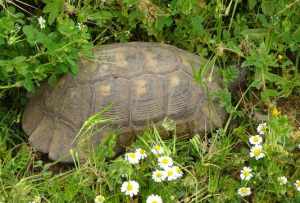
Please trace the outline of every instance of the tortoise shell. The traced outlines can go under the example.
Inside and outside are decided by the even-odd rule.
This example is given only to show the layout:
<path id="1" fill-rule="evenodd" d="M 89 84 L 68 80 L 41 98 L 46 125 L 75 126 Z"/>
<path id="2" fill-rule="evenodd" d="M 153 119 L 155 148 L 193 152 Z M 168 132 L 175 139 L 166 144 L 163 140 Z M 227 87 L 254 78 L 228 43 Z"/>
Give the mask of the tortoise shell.
<path id="1" fill-rule="evenodd" d="M 76 149 L 75 138 L 84 122 L 91 116 L 107 108 L 103 115 L 112 118 L 112 126 L 120 130 L 119 145 L 128 145 L 134 136 L 149 124 L 154 123 L 159 124 L 165 117 L 175 120 L 181 134 L 207 131 L 222 125 L 226 115 L 224 109 L 215 101 L 210 98 L 208 93 L 220 89 L 218 81 L 214 76 L 212 80 L 206 77 L 202 80 L 206 80 L 205 86 L 201 86 L 193 79 L 193 69 L 197 70 L 205 61 L 198 56 L 172 46 L 159 43 L 152 43 L 133 42 L 99 46 L 95 48 L 93 59 L 81 59 L 79 63 L 79 74 L 74 78 L 69 75 L 63 76 L 54 87 L 42 86 L 37 94 L 30 99 L 23 116 L 23 129 L 30 136 L 29 141 L 34 148 L 49 155 L 50 159 L 68 162 L 72 160 L 69 154 L 70 149 Z M 103 129 L 93 138 L 92 143 L 96 145 L 109 130 Z"/>

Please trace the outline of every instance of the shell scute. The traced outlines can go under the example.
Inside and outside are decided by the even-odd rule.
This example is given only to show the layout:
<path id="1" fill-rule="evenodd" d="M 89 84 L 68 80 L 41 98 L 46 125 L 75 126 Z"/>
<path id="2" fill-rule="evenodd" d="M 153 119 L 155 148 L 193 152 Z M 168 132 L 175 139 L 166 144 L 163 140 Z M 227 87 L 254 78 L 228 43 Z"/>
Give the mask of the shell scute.
<path id="1" fill-rule="evenodd" d="M 93 113 L 102 112 L 104 108 L 103 116 L 110 118 L 113 123 L 117 123 L 122 126 L 128 126 L 130 121 L 129 105 L 130 95 L 129 80 L 121 78 L 115 79 L 110 77 L 109 79 L 95 83 L 94 91 L 95 93 L 94 105 L 95 107 Z"/>
<path id="2" fill-rule="evenodd" d="M 77 77 L 83 82 L 96 81 L 103 80 L 111 76 L 116 77 L 121 77 L 129 79 L 135 76 L 143 73 L 143 66 L 144 64 L 143 55 L 139 53 L 135 47 L 127 47 L 129 48 L 121 47 L 116 47 L 108 49 L 99 49 L 95 54 L 94 58 L 90 59 L 82 59 L 80 63 L 81 69 L 82 69 Z"/>
<path id="3" fill-rule="evenodd" d="M 130 103 L 131 111 L 131 115 L 132 121 L 134 125 L 140 125 L 144 124 L 149 121 L 156 121 L 163 118 L 165 115 L 165 91 L 163 79 L 157 75 L 145 74 L 141 76 L 136 78 L 132 81 L 131 90 L 131 105 Z"/>
<path id="4" fill-rule="evenodd" d="M 60 111 L 57 115 L 71 123 L 77 128 L 80 128 L 83 123 L 87 117 L 91 114 L 92 98 L 92 92 L 91 88 L 87 85 L 76 85 L 76 86 L 68 88 L 65 92 L 65 93 L 61 99 Z"/>
<path id="5" fill-rule="evenodd" d="M 166 47 L 160 47 L 152 46 L 154 47 L 149 47 L 145 49 L 143 53 L 144 55 L 144 68 L 147 73 L 159 74 L 163 74 L 177 70 L 179 68 L 179 64 L 180 62 L 178 56 L 171 50 Z"/>
<path id="6" fill-rule="evenodd" d="M 169 74 L 166 76 L 167 84 L 167 91 L 168 89 L 167 96 L 168 100 L 167 111 L 167 116 L 174 119 L 183 119 L 193 115 L 200 99 L 204 95 L 200 88 L 195 88 L 196 84 L 194 84 L 188 75 L 184 71 L 179 70 Z"/>

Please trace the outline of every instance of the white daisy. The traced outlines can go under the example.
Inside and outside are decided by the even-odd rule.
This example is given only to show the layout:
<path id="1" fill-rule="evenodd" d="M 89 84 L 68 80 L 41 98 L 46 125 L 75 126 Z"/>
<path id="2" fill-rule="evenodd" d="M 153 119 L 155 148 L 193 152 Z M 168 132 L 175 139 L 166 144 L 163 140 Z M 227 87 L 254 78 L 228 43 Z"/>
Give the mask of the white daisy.
<path id="1" fill-rule="evenodd" d="M 130 181 L 126 181 L 122 184 L 121 188 L 121 192 L 125 193 L 125 195 L 130 195 L 128 196 L 133 197 L 135 194 L 136 196 L 139 191 L 139 185 L 136 181 L 132 180 Z"/>
<path id="2" fill-rule="evenodd" d="M 278 179 L 277 179 L 280 185 L 284 185 L 288 183 L 286 182 L 288 182 L 286 177 L 284 176 L 280 176 L 282 177 L 278 177 Z"/>
<path id="3" fill-rule="evenodd" d="M 146 151 L 144 149 L 140 148 L 138 148 L 137 150 L 136 148 L 136 153 L 139 155 L 141 160 L 146 158 L 147 156 Z"/>
<path id="4" fill-rule="evenodd" d="M 156 170 L 152 172 L 152 179 L 156 182 L 161 182 L 165 180 L 167 175 L 166 176 L 166 172 L 162 170 Z"/>
<path id="5" fill-rule="evenodd" d="M 253 177 L 252 170 L 250 167 L 243 167 L 242 171 L 241 169 L 240 178 L 243 180 L 247 180 L 247 181 L 251 179 Z"/>
<path id="6" fill-rule="evenodd" d="M 173 161 L 172 158 L 171 158 L 167 156 L 163 156 L 158 158 L 158 163 L 161 168 L 167 168 L 172 166 L 173 165 Z"/>
<path id="7" fill-rule="evenodd" d="M 146 202 L 147 203 L 163 203 L 162 198 L 160 196 L 153 194 L 149 196 L 148 195 Z"/>
<path id="8" fill-rule="evenodd" d="M 163 148 L 159 145 L 154 145 L 152 148 L 151 152 L 156 155 L 160 155 L 164 153 Z"/>
<path id="9" fill-rule="evenodd" d="M 257 128 L 257 132 L 261 135 L 264 135 L 267 129 L 267 124 L 266 123 L 262 123 L 260 124 L 259 124 Z"/>
<path id="10" fill-rule="evenodd" d="M 243 197 L 251 195 L 251 189 L 248 187 L 242 187 L 238 189 L 238 194 Z"/>
<path id="11" fill-rule="evenodd" d="M 44 29 L 46 26 L 46 21 L 41 15 L 38 19 L 38 22 L 41 29 Z"/>
<path id="12" fill-rule="evenodd" d="M 138 164 L 140 160 L 141 159 L 140 154 L 133 152 L 129 152 L 131 153 L 126 153 L 125 155 L 125 159 L 131 164 Z"/>
<path id="13" fill-rule="evenodd" d="M 179 167 L 175 166 L 167 168 L 165 170 L 168 182 L 169 181 L 176 180 L 176 179 L 181 178 L 183 174 Z"/>
<path id="14" fill-rule="evenodd" d="M 298 144 L 298 148 L 300 149 L 300 144 Z"/>
<path id="15" fill-rule="evenodd" d="M 104 196 L 100 195 L 99 195 L 95 197 L 94 202 L 97 203 L 104 203 L 105 199 Z"/>
<path id="16" fill-rule="evenodd" d="M 263 140 L 261 136 L 259 135 L 254 135 L 256 136 L 251 136 L 249 139 L 250 144 L 254 145 L 258 145 L 262 143 Z"/>
<path id="17" fill-rule="evenodd" d="M 265 155 L 263 151 L 263 149 L 261 145 L 256 145 L 252 147 L 251 146 L 250 153 L 250 157 L 254 157 L 257 161 L 258 160 L 264 157 Z"/>
<path id="18" fill-rule="evenodd" d="M 294 184 L 298 192 L 299 191 L 300 193 L 300 180 L 296 180 Z"/>

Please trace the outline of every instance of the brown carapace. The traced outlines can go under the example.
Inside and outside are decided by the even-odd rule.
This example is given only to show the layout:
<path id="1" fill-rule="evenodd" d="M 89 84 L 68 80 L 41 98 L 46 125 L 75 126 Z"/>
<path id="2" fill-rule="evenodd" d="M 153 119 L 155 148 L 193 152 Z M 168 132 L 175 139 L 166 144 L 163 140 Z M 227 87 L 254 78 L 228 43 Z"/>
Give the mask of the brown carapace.
<path id="1" fill-rule="evenodd" d="M 70 149 L 76 150 L 77 146 L 74 140 L 84 122 L 91 116 L 107 108 L 103 113 L 105 117 L 112 118 L 111 125 L 113 129 L 118 128 L 120 133 L 119 144 L 127 146 L 134 136 L 148 125 L 153 123 L 159 125 L 165 117 L 176 121 L 180 133 L 188 133 L 192 135 L 197 132 L 209 131 L 211 129 L 222 126 L 226 116 L 224 109 L 216 101 L 211 98 L 209 93 L 220 89 L 219 80 L 210 72 L 202 79 L 205 80 L 203 87 L 193 79 L 193 72 L 204 66 L 205 61 L 198 56 L 169 45 L 157 43 L 132 42 L 98 46 L 94 50 L 94 59 L 81 59 L 79 65 L 79 73 L 75 78 L 69 75 L 63 76 L 54 87 L 44 86 L 31 98 L 23 115 L 23 129 L 30 136 L 29 141 L 35 149 L 48 154 L 50 159 L 66 162 L 71 162 Z M 102 137 L 108 133 L 109 128 L 104 128 L 92 137 L 91 147 L 100 142 Z M 208 75 L 213 77 L 208 79 Z M 79 154 L 82 159 L 85 158 Z"/>

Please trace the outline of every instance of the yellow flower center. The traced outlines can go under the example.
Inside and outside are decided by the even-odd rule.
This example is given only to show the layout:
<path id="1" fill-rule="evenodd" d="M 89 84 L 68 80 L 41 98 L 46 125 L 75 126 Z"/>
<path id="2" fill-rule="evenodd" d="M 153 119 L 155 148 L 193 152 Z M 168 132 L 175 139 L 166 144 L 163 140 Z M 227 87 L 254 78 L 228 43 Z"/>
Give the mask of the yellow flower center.
<path id="1" fill-rule="evenodd" d="M 164 159 L 163 160 L 162 158 L 161 163 L 166 164 L 170 163 L 168 162 L 170 161 L 166 158 Z"/>
<path id="2" fill-rule="evenodd" d="M 130 158 L 135 159 L 136 158 L 136 154 L 134 153 L 129 153 L 128 155 Z"/>
<path id="3" fill-rule="evenodd" d="M 157 146 L 154 146 L 154 149 L 158 151 L 160 151 L 161 147 L 159 145 L 155 145 Z"/>
<path id="4" fill-rule="evenodd" d="M 248 188 L 242 188 L 240 189 L 241 193 L 247 193 L 248 192 Z"/>
<path id="5" fill-rule="evenodd" d="M 153 199 L 152 203 L 158 203 L 158 201 L 154 200 Z"/>
<path id="6" fill-rule="evenodd" d="M 261 153 L 261 149 L 259 148 L 255 148 L 253 152 L 255 156 L 259 156 Z"/>
<path id="7" fill-rule="evenodd" d="M 296 181 L 296 187 L 299 188 L 300 188 L 300 181 Z"/>
<path id="8" fill-rule="evenodd" d="M 128 183 L 127 187 L 127 191 L 132 191 L 133 189 L 133 188 L 132 184 Z"/>
<path id="9" fill-rule="evenodd" d="M 254 142 L 256 143 L 260 141 L 259 137 L 257 136 L 256 135 L 253 139 Z"/>
<path id="10" fill-rule="evenodd" d="M 169 170 L 168 172 L 167 170 L 167 174 L 169 177 L 174 175 L 174 174 L 173 170 Z"/>
<path id="11" fill-rule="evenodd" d="M 158 177 L 162 177 L 162 173 L 161 172 L 157 172 L 156 175 Z"/>
<path id="12" fill-rule="evenodd" d="M 243 175 L 246 177 L 250 176 L 250 172 L 248 171 L 243 171 Z"/>

